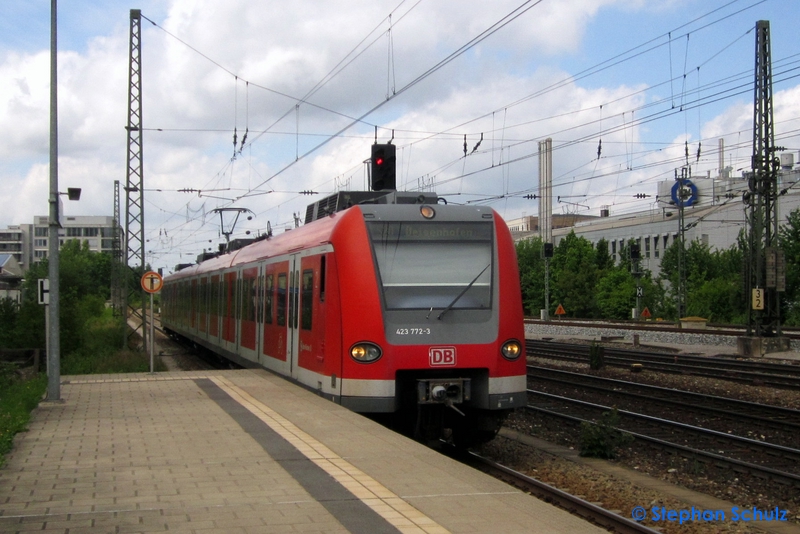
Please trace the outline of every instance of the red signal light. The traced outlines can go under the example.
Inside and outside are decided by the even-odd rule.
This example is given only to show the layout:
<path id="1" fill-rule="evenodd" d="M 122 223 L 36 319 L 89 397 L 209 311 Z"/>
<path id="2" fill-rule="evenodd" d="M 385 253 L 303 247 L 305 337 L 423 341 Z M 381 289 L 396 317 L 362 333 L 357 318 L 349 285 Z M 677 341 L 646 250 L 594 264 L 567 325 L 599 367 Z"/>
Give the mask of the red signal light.
<path id="1" fill-rule="evenodd" d="M 378 158 L 377 159 L 375 163 L 379 166 L 384 164 L 384 159 L 380 157 Z"/>

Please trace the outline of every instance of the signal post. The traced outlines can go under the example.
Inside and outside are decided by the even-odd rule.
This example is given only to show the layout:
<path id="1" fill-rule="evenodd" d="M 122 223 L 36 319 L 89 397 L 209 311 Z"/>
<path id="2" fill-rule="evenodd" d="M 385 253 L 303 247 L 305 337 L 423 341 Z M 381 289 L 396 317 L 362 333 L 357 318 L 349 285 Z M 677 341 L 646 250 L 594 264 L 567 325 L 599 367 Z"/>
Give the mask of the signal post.
<path id="1" fill-rule="evenodd" d="M 150 373 L 154 374 L 154 294 L 160 292 L 163 285 L 163 279 L 159 273 L 154 271 L 148 271 L 141 277 L 141 286 L 144 291 L 150 294 Z"/>

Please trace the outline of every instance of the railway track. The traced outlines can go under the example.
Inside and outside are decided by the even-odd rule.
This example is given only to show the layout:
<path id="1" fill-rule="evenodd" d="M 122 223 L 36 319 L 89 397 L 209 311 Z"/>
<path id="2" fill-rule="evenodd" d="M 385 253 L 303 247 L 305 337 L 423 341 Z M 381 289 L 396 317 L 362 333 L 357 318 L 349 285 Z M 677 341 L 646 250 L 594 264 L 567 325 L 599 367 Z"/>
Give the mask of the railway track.
<path id="1" fill-rule="evenodd" d="M 655 534 L 659 532 L 622 516 L 613 511 L 604 509 L 598 504 L 590 502 L 509 468 L 473 452 L 466 452 L 462 450 L 449 449 L 446 453 L 468 465 L 478 469 L 544 501 L 566 510 L 573 514 L 613 532 L 623 534 Z"/>
<path id="2" fill-rule="evenodd" d="M 695 356 L 616 348 L 604 347 L 605 365 L 630 368 L 633 364 L 641 364 L 643 369 L 662 372 L 694 375 L 786 389 L 800 390 L 800 365 L 749 361 L 729 358 Z M 526 340 L 526 352 L 529 357 L 584 363 L 588 363 L 589 345 L 552 342 L 548 341 Z"/>
<path id="3" fill-rule="evenodd" d="M 800 411 L 782 407 L 762 404 L 723 397 L 588 375 L 580 373 L 528 365 L 529 388 L 582 400 L 597 399 L 606 404 L 624 409 L 635 409 L 641 413 L 656 416 L 667 414 L 673 419 L 689 424 L 794 448 L 800 448 Z"/>
<path id="4" fill-rule="evenodd" d="M 708 465 L 725 467 L 737 472 L 746 473 L 800 488 L 800 450 L 759 441 L 682 423 L 619 409 L 620 421 L 617 429 L 633 436 L 638 440 L 652 446 L 695 459 Z M 529 410 L 577 424 L 597 421 L 604 412 L 612 411 L 611 407 L 544 393 L 528 389 Z"/>

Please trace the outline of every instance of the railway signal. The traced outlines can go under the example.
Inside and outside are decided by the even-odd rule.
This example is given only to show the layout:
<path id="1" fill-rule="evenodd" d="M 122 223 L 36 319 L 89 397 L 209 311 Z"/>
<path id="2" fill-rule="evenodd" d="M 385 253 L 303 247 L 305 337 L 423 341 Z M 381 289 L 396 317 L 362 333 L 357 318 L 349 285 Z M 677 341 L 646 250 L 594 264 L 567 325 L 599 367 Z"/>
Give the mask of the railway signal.
<path id="1" fill-rule="evenodd" d="M 373 191 L 392 190 L 396 190 L 396 146 L 390 143 L 386 144 L 380 144 L 374 143 L 371 148 L 371 187 Z"/>

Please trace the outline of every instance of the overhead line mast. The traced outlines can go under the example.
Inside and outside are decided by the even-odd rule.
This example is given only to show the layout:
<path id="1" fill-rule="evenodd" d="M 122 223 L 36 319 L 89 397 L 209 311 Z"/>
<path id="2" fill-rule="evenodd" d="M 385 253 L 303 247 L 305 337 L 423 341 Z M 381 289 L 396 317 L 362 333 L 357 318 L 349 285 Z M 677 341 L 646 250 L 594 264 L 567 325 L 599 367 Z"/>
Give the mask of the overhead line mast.
<path id="1" fill-rule="evenodd" d="M 782 250 L 778 246 L 779 217 L 778 212 L 778 177 L 779 163 L 776 154 L 781 148 L 775 146 L 774 138 L 770 30 L 769 21 L 761 21 L 756 24 L 755 86 L 752 172 L 748 181 L 748 190 L 743 194 L 749 227 L 748 260 L 744 266 L 747 294 L 749 300 L 747 337 L 740 342 L 740 352 L 757 355 L 788 349 L 788 338 L 781 337 L 780 299 L 779 293 L 785 291 L 785 270 Z"/>
<path id="2" fill-rule="evenodd" d="M 130 9 L 129 101 L 127 131 L 128 148 L 127 152 L 126 193 L 126 263 L 128 267 L 124 279 L 126 283 L 123 293 L 126 297 L 124 317 L 126 321 L 130 314 L 141 319 L 143 347 L 147 346 L 146 314 L 143 309 L 136 308 L 131 305 L 132 298 L 139 292 L 141 307 L 145 305 L 145 294 L 138 282 L 145 270 L 143 195 L 143 158 L 142 113 L 141 48 L 141 11 L 137 9 Z M 130 283 L 131 275 L 137 283 Z"/>

